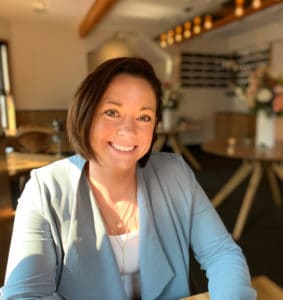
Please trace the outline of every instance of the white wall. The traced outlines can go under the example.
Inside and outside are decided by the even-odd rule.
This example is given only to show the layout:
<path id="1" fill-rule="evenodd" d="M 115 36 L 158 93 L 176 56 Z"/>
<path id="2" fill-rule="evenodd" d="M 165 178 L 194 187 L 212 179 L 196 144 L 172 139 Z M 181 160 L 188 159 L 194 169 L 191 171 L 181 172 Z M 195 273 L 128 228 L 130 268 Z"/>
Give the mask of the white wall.
<path id="1" fill-rule="evenodd" d="M 68 27 L 61 24 L 31 23 L 22 21 L 10 23 L 0 19 L 0 37 L 9 41 L 12 80 L 14 97 L 17 110 L 67 109 L 76 89 L 87 73 L 87 52 L 104 39 L 106 34 L 102 32 L 100 37 L 91 35 L 89 39 L 79 39 L 77 29 L 78 28 Z"/>
<path id="2" fill-rule="evenodd" d="M 3 19 L 0 19 L 0 39 L 4 40 L 8 40 L 10 38 L 11 34 L 11 27 L 9 22 Z"/>
<path id="3" fill-rule="evenodd" d="M 15 101 L 17 109 L 62 109 L 66 108 L 74 92 L 75 88 L 86 72 L 86 63 L 82 46 L 75 34 L 67 28 L 54 27 L 41 24 L 36 25 L 27 23 L 12 23 L 11 48 L 11 58 L 13 69 L 13 77 Z"/>

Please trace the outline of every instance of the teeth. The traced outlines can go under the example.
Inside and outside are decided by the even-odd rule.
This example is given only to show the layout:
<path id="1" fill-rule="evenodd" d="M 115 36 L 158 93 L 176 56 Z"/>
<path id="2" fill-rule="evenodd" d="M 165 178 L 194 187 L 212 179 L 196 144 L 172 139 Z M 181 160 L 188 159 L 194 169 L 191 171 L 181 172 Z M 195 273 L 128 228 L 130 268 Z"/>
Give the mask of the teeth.
<path id="1" fill-rule="evenodd" d="M 132 151 L 134 148 L 134 146 L 124 146 L 112 143 L 112 146 L 116 149 L 118 150 L 127 152 L 128 151 Z"/>

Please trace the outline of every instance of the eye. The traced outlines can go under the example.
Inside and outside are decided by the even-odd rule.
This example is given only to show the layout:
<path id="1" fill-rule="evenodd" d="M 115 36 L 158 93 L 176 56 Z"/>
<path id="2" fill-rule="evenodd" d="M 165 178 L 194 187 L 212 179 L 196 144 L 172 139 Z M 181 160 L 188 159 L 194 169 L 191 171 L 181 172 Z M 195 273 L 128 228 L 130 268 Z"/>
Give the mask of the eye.
<path id="1" fill-rule="evenodd" d="M 113 109 L 109 109 L 105 111 L 104 110 L 104 114 L 109 117 L 114 118 L 115 118 L 119 117 L 119 113 L 115 110 Z"/>
<path id="2" fill-rule="evenodd" d="M 152 118 L 151 116 L 147 115 L 142 115 L 138 117 L 138 120 L 145 122 L 151 122 Z"/>

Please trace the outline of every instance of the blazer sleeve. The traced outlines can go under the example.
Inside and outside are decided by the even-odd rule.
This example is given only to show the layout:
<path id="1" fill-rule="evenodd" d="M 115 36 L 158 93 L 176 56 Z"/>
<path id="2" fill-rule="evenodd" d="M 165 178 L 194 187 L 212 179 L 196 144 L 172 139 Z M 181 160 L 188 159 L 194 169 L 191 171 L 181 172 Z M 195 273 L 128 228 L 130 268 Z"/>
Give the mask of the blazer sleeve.
<path id="1" fill-rule="evenodd" d="M 256 292 L 251 286 L 249 270 L 244 256 L 240 248 L 231 237 L 210 201 L 183 159 L 179 159 L 185 171 L 187 179 L 192 182 L 192 192 L 191 235 L 190 243 L 195 257 L 205 271 L 208 279 L 208 287 L 211 300 L 218 300 L 222 299 L 229 300 L 256 300 Z"/>
<path id="2" fill-rule="evenodd" d="M 44 214 L 42 206 L 42 192 L 36 176 L 36 172 L 32 172 L 31 177 L 26 186 L 19 200 L 16 212 L 7 267 L 4 286 L 1 290 L 0 300 L 15 299 L 48 299 L 52 300 L 63 299 L 56 292 L 56 274 L 57 266 L 56 253 L 49 223 Z"/>

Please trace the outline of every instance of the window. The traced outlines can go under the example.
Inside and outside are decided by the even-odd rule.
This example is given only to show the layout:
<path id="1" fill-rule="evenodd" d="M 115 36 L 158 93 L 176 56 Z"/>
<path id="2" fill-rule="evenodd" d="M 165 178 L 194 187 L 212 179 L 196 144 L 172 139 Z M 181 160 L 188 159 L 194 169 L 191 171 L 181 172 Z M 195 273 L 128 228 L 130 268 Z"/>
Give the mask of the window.
<path id="1" fill-rule="evenodd" d="M 0 128 L 7 128 L 9 127 L 8 116 L 8 112 L 7 101 L 8 97 L 11 97 L 10 92 L 10 78 L 9 74 L 8 55 L 8 50 L 7 43 L 2 41 L 0 41 Z"/>

